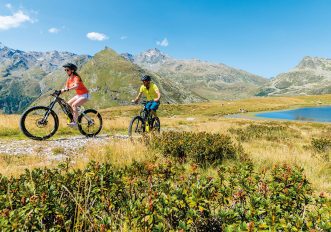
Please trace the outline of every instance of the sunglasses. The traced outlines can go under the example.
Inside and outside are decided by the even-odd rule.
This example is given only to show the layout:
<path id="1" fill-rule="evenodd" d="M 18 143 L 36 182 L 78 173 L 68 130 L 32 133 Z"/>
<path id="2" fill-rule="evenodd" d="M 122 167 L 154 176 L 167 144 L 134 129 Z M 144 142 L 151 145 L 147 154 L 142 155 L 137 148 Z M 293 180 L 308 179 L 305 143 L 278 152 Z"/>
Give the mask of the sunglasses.
<path id="1" fill-rule="evenodd" d="M 71 71 L 70 69 L 64 69 L 66 72 Z"/>

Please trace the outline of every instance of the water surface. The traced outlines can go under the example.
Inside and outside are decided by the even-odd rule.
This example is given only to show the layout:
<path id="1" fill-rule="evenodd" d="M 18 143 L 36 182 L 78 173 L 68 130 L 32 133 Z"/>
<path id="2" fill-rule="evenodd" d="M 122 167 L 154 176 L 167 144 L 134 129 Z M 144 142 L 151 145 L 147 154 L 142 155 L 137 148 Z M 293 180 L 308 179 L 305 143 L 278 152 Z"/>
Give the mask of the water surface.
<path id="1" fill-rule="evenodd" d="M 272 119 L 293 120 L 307 121 L 324 122 L 331 122 L 331 106 L 322 106 L 318 107 L 312 107 L 300 108 L 291 110 L 277 111 L 266 112 L 260 113 L 255 114 L 256 117 L 268 118 Z"/>

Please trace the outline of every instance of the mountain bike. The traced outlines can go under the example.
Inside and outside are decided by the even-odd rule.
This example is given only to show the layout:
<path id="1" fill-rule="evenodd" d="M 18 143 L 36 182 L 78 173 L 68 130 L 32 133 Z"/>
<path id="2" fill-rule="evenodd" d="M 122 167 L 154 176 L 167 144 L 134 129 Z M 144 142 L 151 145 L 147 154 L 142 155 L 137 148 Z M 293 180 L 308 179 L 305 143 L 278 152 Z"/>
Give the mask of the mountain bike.
<path id="1" fill-rule="evenodd" d="M 143 108 L 137 116 L 133 117 L 130 123 L 128 130 L 128 134 L 130 137 L 133 136 L 141 135 L 145 132 L 149 132 L 153 131 L 156 132 L 160 132 L 160 119 L 156 116 L 155 116 L 148 110 L 146 108 L 147 101 L 143 101 L 142 104 L 144 106 Z"/>
<path id="2" fill-rule="evenodd" d="M 35 106 L 28 109 L 23 113 L 20 119 L 20 128 L 23 133 L 28 137 L 35 140 L 45 140 L 51 137 L 55 134 L 58 129 L 59 125 L 59 119 L 57 114 L 53 110 L 53 108 L 57 102 L 67 117 L 68 123 L 72 122 L 73 120 L 72 108 L 64 99 L 60 98 L 61 91 L 57 90 L 50 95 L 54 97 L 48 106 Z M 102 118 L 99 112 L 93 109 L 84 110 L 82 106 L 79 109 L 79 115 L 77 121 L 77 125 L 80 133 L 88 137 L 92 137 L 97 135 L 101 131 L 102 127 Z"/>

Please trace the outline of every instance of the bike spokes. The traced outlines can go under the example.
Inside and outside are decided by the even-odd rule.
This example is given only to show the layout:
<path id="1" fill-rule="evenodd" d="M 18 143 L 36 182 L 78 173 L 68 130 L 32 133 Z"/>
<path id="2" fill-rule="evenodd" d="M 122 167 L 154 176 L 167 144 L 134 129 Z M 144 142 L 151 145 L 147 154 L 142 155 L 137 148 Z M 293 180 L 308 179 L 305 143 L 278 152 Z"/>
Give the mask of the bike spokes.
<path id="1" fill-rule="evenodd" d="M 78 120 L 78 127 L 80 131 L 83 135 L 89 136 L 93 136 L 97 135 L 100 131 L 102 127 L 102 119 L 100 114 L 96 111 L 91 109 L 92 110 L 88 110 L 84 111 L 79 117 Z"/>
<path id="2" fill-rule="evenodd" d="M 141 117 L 137 116 L 138 117 L 133 118 L 130 123 L 129 129 L 128 133 L 129 131 L 129 136 L 134 136 L 132 137 L 141 136 L 141 134 L 145 132 L 145 129 L 143 121 Z"/>
<path id="3" fill-rule="evenodd" d="M 136 120 L 134 123 L 135 123 L 133 126 L 134 130 L 134 134 L 135 133 L 141 134 L 143 131 L 143 126 L 141 121 L 140 120 Z"/>
<path id="4" fill-rule="evenodd" d="M 49 110 L 47 107 L 38 107 L 40 106 L 31 108 L 25 112 L 22 116 L 20 123 L 21 128 L 24 134 L 33 139 L 41 140 L 46 139 L 52 136 L 56 131 L 58 127 L 58 121 L 56 116 L 54 112 Z"/>

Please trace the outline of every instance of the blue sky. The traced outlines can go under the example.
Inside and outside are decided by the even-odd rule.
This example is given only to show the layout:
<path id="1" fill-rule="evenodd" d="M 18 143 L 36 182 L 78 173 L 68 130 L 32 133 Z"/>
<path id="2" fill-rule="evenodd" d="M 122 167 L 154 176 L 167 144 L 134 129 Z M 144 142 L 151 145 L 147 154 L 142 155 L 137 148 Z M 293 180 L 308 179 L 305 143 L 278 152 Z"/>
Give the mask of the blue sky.
<path id="1" fill-rule="evenodd" d="M 6 1 L 0 0 L 0 42 L 12 48 L 30 51 L 46 51 L 57 50 L 92 55 L 108 46 L 120 53 L 125 52 L 136 54 L 145 50 L 156 47 L 173 57 L 181 59 L 195 58 L 216 63 L 222 63 L 266 77 L 271 77 L 287 71 L 293 67 L 305 56 L 331 57 L 331 1 L 327 0 L 93 0 L 76 1 L 72 0 L 20 0 Z"/>

